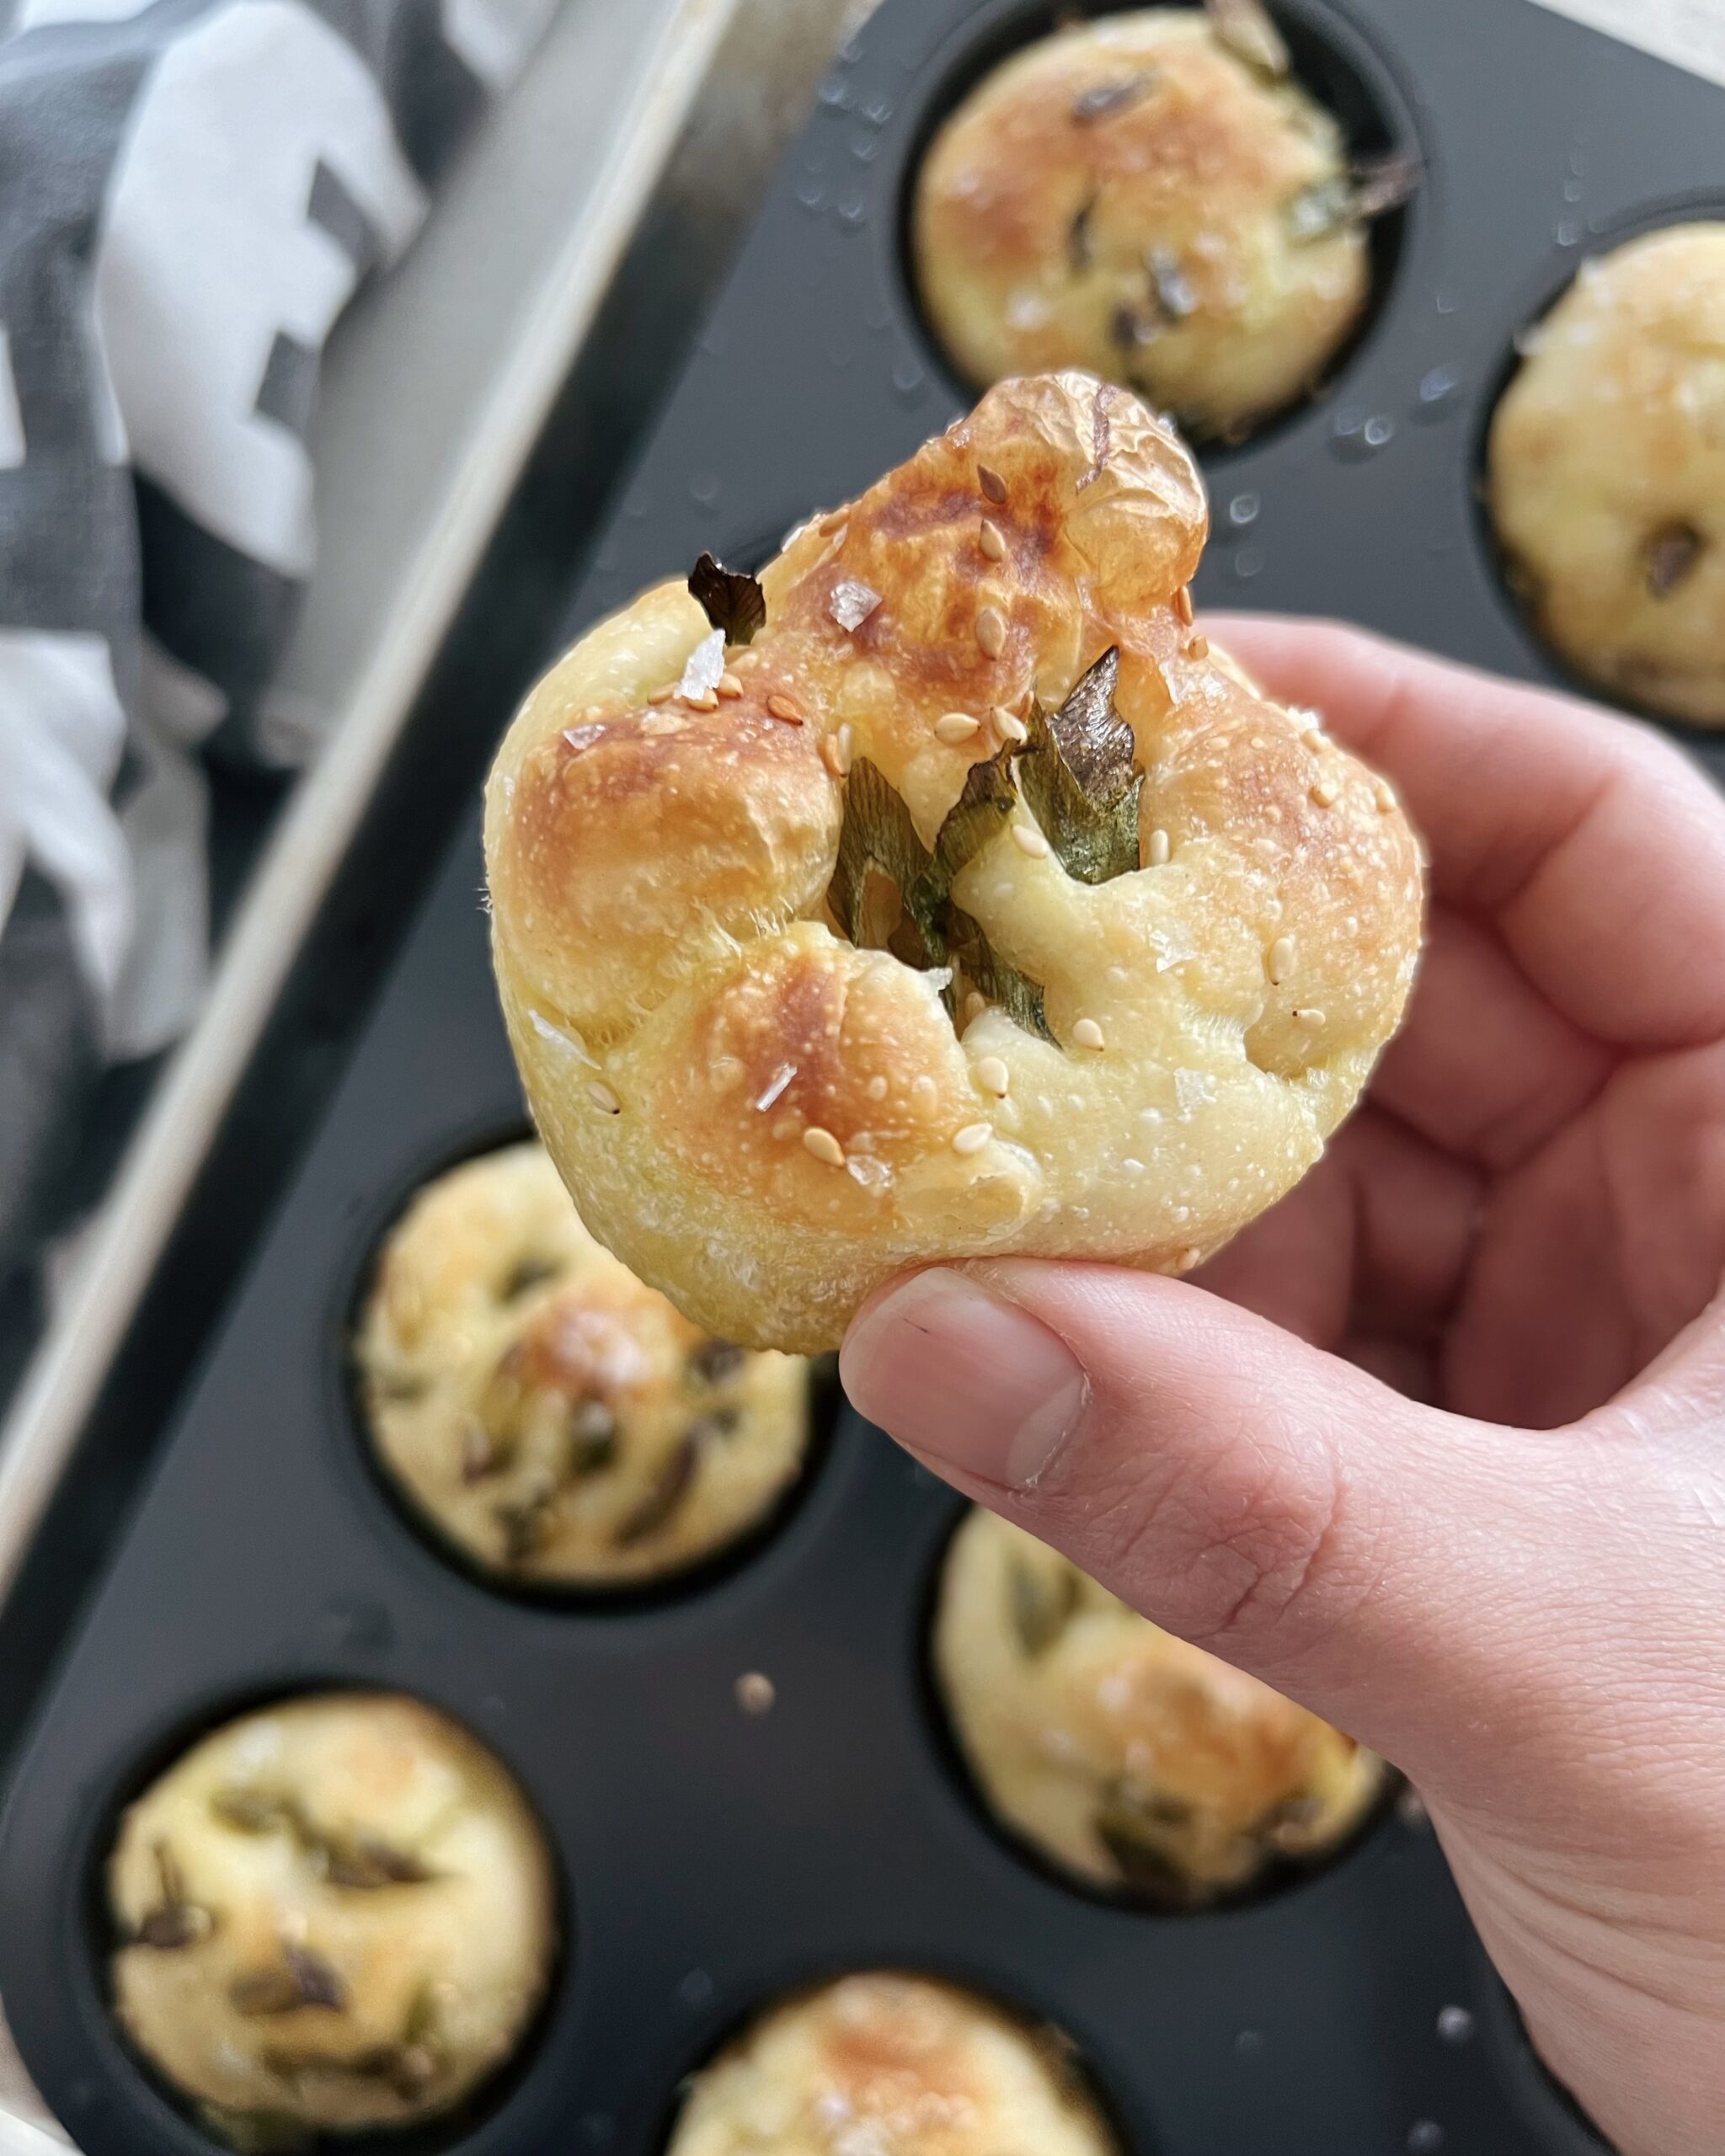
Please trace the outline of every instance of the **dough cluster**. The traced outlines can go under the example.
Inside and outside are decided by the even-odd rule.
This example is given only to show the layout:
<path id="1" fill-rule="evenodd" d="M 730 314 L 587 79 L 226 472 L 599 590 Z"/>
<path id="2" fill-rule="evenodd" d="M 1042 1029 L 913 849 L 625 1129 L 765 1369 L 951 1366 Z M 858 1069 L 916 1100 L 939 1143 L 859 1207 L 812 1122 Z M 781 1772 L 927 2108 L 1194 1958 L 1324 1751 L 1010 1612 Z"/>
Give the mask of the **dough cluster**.
<path id="1" fill-rule="evenodd" d="M 275 2145 L 292 2128 L 343 2132 L 415 2122 L 447 2110 L 510 2058 L 544 1998 L 555 1951 L 553 1871 L 538 1826 L 512 1779 L 490 1754 L 440 1714 L 398 1695 L 316 1695 L 246 1716 L 204 1738 L 126 1812 L 108 1871 L 110 1910 L 123 1941 L 111 1960 L 114 2005 L 128 2035 L 144 2057 L 238 2147 Z"/>
<path id="2" fill-rule="evenodd" d="M 1054 2034 L 1033 2031 L 977 1997 L 915 1976 L 874 1972 L 849 1976 L 773 2009 L 695 2078 L 666 2153 L 672 2156 L 1115 2156 L 1115 2144 Z"/>
<path id="3" fill-rule="evenodd" d="M 698 1325 L 745 1344 L 809 1353 L 831 1348 L 869 1290 L 905 1266 L 1006 1251 L 1101 1258 L 1176 1273 L 1193 1267 L 1300 1179 L 1354 1101 L 1402 1011 L 1420 944 L 1420 850 L 1390 787 L 1327 736 L 1316 715 L 1274 705 L 1194 627 L 1188 587 L 1208 528 L 1203 488 L 1185 447 L 1130 392 L 1074 372 L 1009 382 L 847 507 L 809 522 L 762 573 L 766 623 L 703 689 L 708 620 L 681 584 L 661 584 L 590 632 L 534 691 L 501 745 L 488 787 L 486 834 L 495 969 L 509 1030 L 540 1130 L 592 1232 Z M 846 815 L 866 776 L 872 800 L 892 796 L 929 850 L 966 789 L 993 778 L 996 816 L 949 885 L 972 940 L 944 969 L 921 965 L 898 930 L 850 940 L 829 905 Z M 1137 808 L 1124 872 L 1087 881 L 1032 812 L 1023 743 L 1040 707 L 1053 711 L 1110 651 Z M 1007 980 L 1034 985 L 1042 1023 L 1014 1016 Z"/>
<path id="4" fill-rule="evenodd" d="M 992 1514 L 976 1510 L 960 1526 L 943 1572 L 934 1634 L 935 1668 L 953 1730 L 982 1795 L 1005 1824 L 1065 1870 L 1088 1882 L 1188 1906 L 1245 1886 L 1282 1860 L 1308 1860 L 1333 1847 L 1358 1825 L 1384 1783 L 1381 1762 L 1325 1722 L 1254 1679 L 1151 1625 L 1061 1556 Z"/>
<path id="5" fill-rule="evenodd" d="M 1704 727 L 1725 724 L 1725 223 L 1692 223 L 1657 231 L 1590 263 L 1524 345 L 1525 358 L 1495 413 L 1489 440 L 1489 505 L 1514 579 L 1541 633 L 1571 666 L 1615 697 Z"/>
<path id="6" fill-rule="evenodd" d="M 473 1560 L 491 1572 L 545 1586 L 606 1585 L 667 1575 L 714 1553 L 760 1522 L 799 1472 L 808 1439 L 808 1372 L 799 1358 L 750 1352 L 700 1331 L 589 1235 L 543 1148 L 531 1143 L 506 1148 L 451 1169 L 421 1191 L 385 1244 L 355 1345 L 368 1423 L 381 1460 L 417 1511 Z"/>
<path id="7" fill-rule="evenodd" d="M 1352 210 L 1350 175 L 1340 127 L 1293 79 L 1273 77 L 1231 49 L 1200 9 L 1180 8 L 1101 16 L 1027 46 L 991 72 L 961 104 L 936 136 L 916 181 L 912 234 L 920 296 L 932 326 L 963 376 L 980 387 L 1017 373 L 1077 365 L 1130 385 L 1197 434 L 1236 436 L 1311 387 L 1361 316 L 1371 281 L 1365 224 Z"/>

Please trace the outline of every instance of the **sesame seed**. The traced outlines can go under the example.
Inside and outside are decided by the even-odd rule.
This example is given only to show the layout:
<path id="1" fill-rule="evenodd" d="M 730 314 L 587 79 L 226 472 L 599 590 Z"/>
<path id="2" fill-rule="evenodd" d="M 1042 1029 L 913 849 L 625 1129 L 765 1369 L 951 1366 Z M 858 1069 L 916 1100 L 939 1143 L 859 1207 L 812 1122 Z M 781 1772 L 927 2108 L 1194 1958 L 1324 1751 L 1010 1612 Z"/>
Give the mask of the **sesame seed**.
<path id="1" fill-rule="evenodd" d="M 1337 781 L 1326 776 L 1314 783 L 1311 790 L 1311 798 L 1319 807 L 1327 808 L 1333 804 L 1338 797 L 1341 789 Z"/>
<path id="2" fill-rule="evenodd" d="M 952 1140 L 953 1150 L 962 1156 L 973 1155 L 988 1144 L 992 1134 L 991 1126 L 985 1122 L 976 1122 L 964 1127 L 956 1133 Z"/>
<path id="3" fill-rule="evenodd" d="M 998 505 L 1005 503 L 1009 496 L 1005 480 L 994 469 L 979 462 L 977 468 L 978 483 L 984 496 L 991 502 Z"/>
<path id="4" fill-rule="evenodd" d="M 696 694 L 686 696 L 682 700 L 690 709 L 699 712 L 710 712 L 717 708 L 718 698 L 714 690 L 707 690 Z"/>
<path id="5" fill-rule="evenodd" d="M 1051 850 L 1049 841 L 1040 830 L 1028 824 L 1014 823 L 1011 827 L 1012 839 L 1023 853 L 1033 859 L 1048 858 Z"/>
<path id="6" fill-rule="evenodd" d="M 1022 745 L 1028 739 L 1028 730 L 1024 722 L 1004 706 L 996 706 L 991 713 L 993 723 L 1002 739 L 1015 745 Z"/>
<path id="7" fill-rule="evenodd" d="M 1166 865 L 1170 857 L 1171 843 L 1168 833 L 1164 829 L 1156 829 L 1151 833 L 1148 843 L 1147 854 L 1148 864 L 1153 866 Z"/>
<path id="8" fill-rule="evenodd" d="M 667 703 L 676 693 L 676 685 L 667 684 L 650 692 L 646 700 L 649 705 L 657 707 Z"/>
<path id="9" fill-rule="evenodd" d="M 1105 1045 L 1104 1036 L 1101 1027 L 1094 1019 L 1081 1017 L 1075 1023 L 1071 1030 L 1071 1037 L 1075 1044 L 1092 1050 L 1101 1050 Z"/>
<path id="10" fill-rule="evenodd" d="M 734 1681 L 734 1692 L 737 1704 L 742 1711 L 752 1716 L 761 1716 L 772 1710 L 776 1700 L 776 1689 L 772 1679 L 761 1672 L 750 1670 L 741 1673 Z"/>
<path id="11" fill-rule="evenodd" d="M 1188 1246 L 1179 1252 L 1176 1260 L 1176 1272 L 1183 1274 L 1194 1269 L 1202 1258 L 1202 1251 L 1196 1246 Z"/>
<path id="12" fill-rule="evenodd" d="M 586 1086 L 588 1097 L 596 1107 L 607 1114 L 615 1115 L 621 1112 L 621 1101 L 611 1088 L 601 1081 L 588 1081 Z"/>
<path id="13" fill-rule="evenodd" d="M 853 733 L 850 723 L 844 723 L 835 733 L 823 739 L 820 753 L 830 771 L 836 777 L 842 778 L 849 773 L 852 755 Z"/>
<path id="14" fill-rule="evenodd" d="M 981 551 L 987 558 L 996 561 L 1004 558 L 1007 551 L 1005 540 L 997 526 L 985 516 L 980 522 L 979 541 Z"/>
<path id="15" fill-rule="evenodd" d="M 847 520 L 849 513 L 847 509 L 841 508 L 827 513 L 820 520 L 816 528 L 821 536 L 828 536 L 844 526 Z"/>
<path id="16" fill-rule="evenodd" d="M 978 643 L 986 656 L 996 660 L 1003 652 L 1007 634 L 1006 621 L 999 610 L 991 606 L 985 606 L 980 610 L 975 624 L 975 632 Z"/>
<path id="17" fill-rule="evenodd" d="M 1293 970 L 1295 955 L 1294 942 L 1291 937 L 1283 936 L 1277 938 L 1272 945 L 1268 958 L 1268 973 L 1272 985 L 1279 985 Z"/>
<path id="18" fill-rule="evenodd" d="M 981 1059 L 975 1066 L 975 1075 L 977 1081 L 985 1090 L 999 1097 L 1005 1097 L 1008 1092 L 1010 1082 L 1010 1071 L 1003 1059 L 991 1055 Z"/>
<path id="19" fill-rule="evenodd" d="M 1326 1014 L 1322 1010 L 1316 1007 L 1295 1007 L 1291 1014 L 1295 1023 L 1304 1028 L 1316 1029 L 1324 1025 Z"/>
<path id="20" fill-rule="evenodd" d="M 1186 656 L 1194 660 L 1202 660 L 1209 656 L 1210 648 L 1207 638 L 1200 634 L 1190 638 L 1185 648 Z"/>
<path id="21" fill-rule="evenodd" d="M 949 745 L 956 745 L 970 739 L 980 730 L 979 721 L 969 714 L 959 712 L 951 712 L 943 715 L 935 722 L 933 731 L 937 739 Z"/>
<path id="22" fill-rule="evenodd" d="M 836 1138 L 830 1132 L 818 1126 L 811 1126 L 804 1129 L 802 1141 L 806 1150 L 822 1163 L 834 1167 L 843 1166 L 845 1161 L 844 1150 Z"/>
<path id="23" fill-rule="evenodd" d="M 878 1102 L 887 1097 L 889 1089 L 888 1081 L 884 1075 L 877 1075 L 868 1081 L 866 1089 L 867 1096 L 871 1101 Z"/>
<path id="24" fill-rule="evenodd" d="M 1309 725 L 1302 730 L 1300 736 L 1300 743 L 1310 750 L 1316 751 L 1322 748 L 1325 741 L 1325 736 L 1321 728 L 1316 725 Z"/>
<path id="25" fill-rule="evenodd" d="M 1194 620 L 1195 611 L 1189 586 L 1183 584 L 1176 591 L 1174 601 L 1176 613 L 1182 624 L 1189 627 Z"/>
<path id="26" fill-rule="evenodd" d="M 1386 814 L 1393 812 L 1397 806 L 1396 795 L 1387 782 L 1379 779 L 1376 782 L 1375 792 L 1375 803 L 1380 813 Z"/>
<path id="27" fill-rule="evenodd" d="M 766 709 L 770 716 L 789 723 L 801 725 L 804 722 L 803 714 L 798 706 L 788 697 L 782 693 L 775 692 L 766 699 Z"/>
<path id="28" fill-rule="evenodd" d="M 720 677 L 716 686 L 718 696 L 728 699 L 735 699 L 743 694 L 743 683 L 737 675 L 728 670 Z"/>

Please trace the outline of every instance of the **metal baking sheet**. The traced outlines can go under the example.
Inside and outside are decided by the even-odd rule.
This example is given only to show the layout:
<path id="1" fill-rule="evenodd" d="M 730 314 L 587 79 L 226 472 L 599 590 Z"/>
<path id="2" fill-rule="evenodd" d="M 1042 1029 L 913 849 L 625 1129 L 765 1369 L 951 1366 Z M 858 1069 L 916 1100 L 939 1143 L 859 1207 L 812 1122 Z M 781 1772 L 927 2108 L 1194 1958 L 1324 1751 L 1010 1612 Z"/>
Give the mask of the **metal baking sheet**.
<path id="1" fill-rule="evenodd" d="M 1335 2156 L 1440 2148 L 1557 2156 L 1589 2142 L 1539 2074 L 1487 1973 L 1435 1843 L 1413 1805 L 1391 1810 L 1332 1868 L 1269 1899 L 1202 1917 L 1158 1917 L 1074 1893 L 1024 1862 L 983 1820 L 933 1721 L 922 1661 L 927 1599 L 956 1501 L 843 1411 L 800 1502 L 761 1551 L 697 1591 L 629 1606 L 542 1606 L 485 1590 L 438 1559 L 362 1464 L 344 1369 L 350 1299 L 377 1233 L 430 1166 L 516 1124 L 521 1111 L 486 967 L 476 816 L 469 814 L 347 1049 L 345 1071 L 197 1375 L 154 1429 L 154 1478 L 49 1689 L 0 1824 L 0 1977 L 29 2067 L 92 2156 L 184 2156 L 207 2145 L 124 2050 L 104 2008 L 91 1889 L 115 1813 L 143 1765 L 241 1700 L 328 1681 L 403 1687 L 446 1707 L 501 1752 L 548 1821 L 569 1888 L 571 1955 L 545 2034 L 505 2095 L 458 2144 L 502 2156 L 590 2147 L 644 2156 L 661 2147 L 679 2079 L 745 2017 L 793 1983 L 846 1967 L 905 1964 L 955 1977 L 1061 2025 L 1079 2045 L 1135 2156 Z M 1515 676 L 1561 679 L 1504 591 L 1476 502 L 1480 446 L 1515 339 L 1594 248 L 1725 200 L 1725 110 L 1717 88 L 1525 0 L 1290 0 L 1281 12 L 1313 83 L 1345 115 L 1358 144 L 1418 149 L 1426 184 L 1378 243 L 1382 297 L 1371 324 L 1323 395 L 1245 446 L 1206 459 L 1217 527 L 1198 584 L 1201 601 L 1338 613 Z M 863 487 L 967 403 L 921 327 L 901 261 L 903 195 L 928 129 L 986 60 L 1053 22 L 1058 0 L 889 0 L 844 49 L 563 617 L 569 633 L 701 550 L 757 557 L 796 519 Z M 750 1668 L 772 1677 L 779 1704 L 760 1719 L 739 1712 L 733 1682 Z M 1439 2035 L 1443 2008 L 1471 2015 L 1462 2042 Z"/>

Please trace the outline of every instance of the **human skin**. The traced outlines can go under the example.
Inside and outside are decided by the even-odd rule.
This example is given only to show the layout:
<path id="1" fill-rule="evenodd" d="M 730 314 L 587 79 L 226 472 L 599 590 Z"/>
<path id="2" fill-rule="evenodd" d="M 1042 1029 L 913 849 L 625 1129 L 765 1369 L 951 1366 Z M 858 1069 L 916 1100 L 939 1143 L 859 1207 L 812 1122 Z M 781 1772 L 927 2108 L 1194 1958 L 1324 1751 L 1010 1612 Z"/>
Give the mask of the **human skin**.
<path id="1" fill-rule="evenodd" d="M 1450 666 L 1336 625 L 1239 619 L 1208 625 L 1274 694 L 1321 707 L 1333 732 L 1396 782 L 1432 854 L 1429 943 L 1408 1015 L 1360 1110 L 1307 1180 L 1190 1281 L 1083 1264 L 1015 1260 L 921 1272 L 883 1289 L 854 1321 L 841 1366 L 852 1401 L 941 1476 L 1063 1551 L 1151 1619 L 1267 1680 L 1394 1760 L 1418 1784 L 1480 1932 L 1548 2065 L 1624 2156 L 1713 2156 L 1725 2143 L 1725 804 L 1674 748 L 1590 707 Z"/>

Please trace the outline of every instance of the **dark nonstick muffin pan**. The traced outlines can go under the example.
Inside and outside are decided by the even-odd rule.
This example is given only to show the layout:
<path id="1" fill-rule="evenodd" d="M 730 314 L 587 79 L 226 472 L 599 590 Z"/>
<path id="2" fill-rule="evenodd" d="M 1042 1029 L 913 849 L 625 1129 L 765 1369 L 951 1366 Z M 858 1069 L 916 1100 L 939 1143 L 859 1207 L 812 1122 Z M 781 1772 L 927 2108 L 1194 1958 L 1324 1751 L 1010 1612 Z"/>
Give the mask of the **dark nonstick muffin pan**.
<path id="1" fill-rule="evenodd" d="M 499 1753 L 546 1822 L 563 1883 L 562 1974 L 529 2051 L 472 2111 L 396 2147 L 654 2156 L 668 2132 L 681 2077 L 786 1990 L 849 1968 L 898 1966 L 952 1978 L 1067 2033 L 1133 2156 L 1539 2156 L 1593 2145 L 1525 2049 L 1415 1802 L 1392 1804 L 1327 1868 L 1226 1910 L 1176 1915 L 1110 1904 L 1042 1872 L 983 1819 L 933 1716 L 926 1681 L 926 1612 L 957 1501 L 841 1406 L 798 1499 L 736 1560 L 648 1595 L 542 1602 L 497 1592 L 447 1562 L 409 1524 L 368 1467 L 354 1426 L 344 1336 L 375 1237 L 422 1176 L 519 1128 L 521 1102 L 490 987 L 476 814 L 468 818 L 353 1038 L 344 1075 L 194 1378 L 153 1444 L 153 1474 L 55 1675 L 10 1785 L 0 1843 L 0 1993 L 29 2073 L 89 2156 L 166 2156 L 211 2144 L 126 2049 L 104 2004 L 101 1868 L 120 1806 L 180 1745 L 243 1705 L 328 1684 L 403 1689 L 445 1709 Z M 1279 12 L 1302 69 L 1367 149 L 1417 150 L 1424 184 L 1375 239 L 1379 286 L 1370 318 L 1318 397 L 1208 464 L 1216 528 L 1199 585 L 1202 602 L 1336 613 L 1517 677 L 1559 679 L 1505 590 L 1476 499 L 1481 441 L 1517 336 L 1586 256 L 1633 231 L 1725 204 L 1725 104 L 1717 90 L 1520 0 L 1294 0 Z M 904 264 L 905 192 L 937 119 L 991 60 L 1052 24 L 1057 8 L 1019 0 L 885 0 L 830 77 L 567 612 L 569 634 L 700 552 L 759 559 L 792 522 L 865 486 L 968 403 L 923 328 Z"/>

